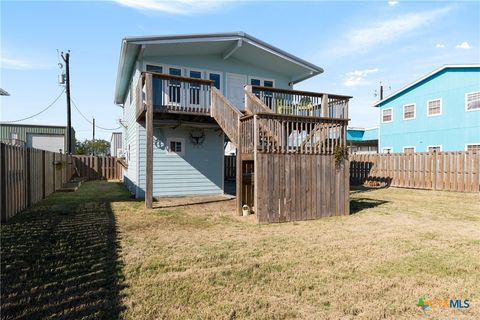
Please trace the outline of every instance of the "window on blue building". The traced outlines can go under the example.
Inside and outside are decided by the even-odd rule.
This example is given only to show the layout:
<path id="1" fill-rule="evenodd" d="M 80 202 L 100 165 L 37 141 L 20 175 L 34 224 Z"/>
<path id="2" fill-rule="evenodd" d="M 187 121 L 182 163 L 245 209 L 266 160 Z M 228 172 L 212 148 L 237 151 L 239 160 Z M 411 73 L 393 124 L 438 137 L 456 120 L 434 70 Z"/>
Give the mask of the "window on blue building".
<path id="1" fill-rule="evenodd" d="M 466 110 L 469 111 L 480 110 L 480 90 L 479 92 L 475 92 L 469 93 L 466 94 Z"/>

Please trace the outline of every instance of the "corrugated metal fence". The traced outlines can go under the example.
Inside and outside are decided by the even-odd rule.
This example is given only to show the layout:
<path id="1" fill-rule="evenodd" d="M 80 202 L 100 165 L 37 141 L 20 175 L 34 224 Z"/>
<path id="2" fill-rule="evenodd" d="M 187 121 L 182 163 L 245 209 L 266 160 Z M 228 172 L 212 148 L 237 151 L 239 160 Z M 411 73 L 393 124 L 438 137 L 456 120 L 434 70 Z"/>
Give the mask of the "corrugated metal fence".
<path id="1" fill-rule="evenodd" d="M 74 176 L 85 178 L 89 180 L 106 179 L 121 179 L 122 169 L 114 157 L 73 156 L 41 150 L 8 145 L 0 143 L 0 198 L 1 220 L 6 221 L 17 213 L 43 199 L 60 188 Z"/>
<path id="2" fill-rule="evenodd" d="M 390 154 L 377 154 L 355 155 L 350 155 L 350 178 L 351 184 L 385 185 L 397 187 L 439 190 L 463 192 L 480 192 L 480 153 L 470 152 L 439 152 L 437 153 L 418 153 L 406 154 L 402 153 Z"/>

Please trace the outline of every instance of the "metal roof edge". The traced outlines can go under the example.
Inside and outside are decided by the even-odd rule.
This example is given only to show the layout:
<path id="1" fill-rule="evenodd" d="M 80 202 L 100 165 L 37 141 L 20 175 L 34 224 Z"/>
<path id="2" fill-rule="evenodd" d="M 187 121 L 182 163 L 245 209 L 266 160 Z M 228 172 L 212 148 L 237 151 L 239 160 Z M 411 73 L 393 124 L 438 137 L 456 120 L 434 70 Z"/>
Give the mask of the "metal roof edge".
<path id="1" fill-rule="evenodd" d="M 390 95 L 381 100 L 377 101 L 372 107 L 377 107 L 381 104 L 391 99 L 406 90 L 421 82 L 438 73 L 446 69 L 455 68 L 480 68 L 480 64 L 445 64 L 424 76 L 407 85 L 396 91 Z"/>

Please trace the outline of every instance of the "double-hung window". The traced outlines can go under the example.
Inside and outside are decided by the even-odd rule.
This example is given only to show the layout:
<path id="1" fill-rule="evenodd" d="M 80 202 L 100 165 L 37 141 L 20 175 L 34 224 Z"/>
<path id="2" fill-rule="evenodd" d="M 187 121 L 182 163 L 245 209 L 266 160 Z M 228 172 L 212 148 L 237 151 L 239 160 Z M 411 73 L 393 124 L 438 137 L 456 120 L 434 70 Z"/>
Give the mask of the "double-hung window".
<path id="1" fill-rule="evenodd" d="M 393 121 L 393 110 L 392 108 L 382 109 L 382 123 L 388 123 Z"/>
<path id="2" fill-rule="evenodd" d="M 409 104 L 403 106 L 403 118 L 404 120 L 408 120 L 415 119 L 415 104 Z"/>
<path id="3" fill-rule="evenodd" d="M 436 116 L 441 115 L 442 112 L 441 107 L 442 109 L 442 104 L 441 99 L 434 99 L 436 100 L 431 100 L 427 102 L 427 114 L 429 117 L 432 116 Z"/>
<path id="4" fill-rule="evenodd" d="M 467 93 L 465 99 L 465 105 L 466 111 L 473 111 L 480 110 L 480 91 L 477 92 Z"/>

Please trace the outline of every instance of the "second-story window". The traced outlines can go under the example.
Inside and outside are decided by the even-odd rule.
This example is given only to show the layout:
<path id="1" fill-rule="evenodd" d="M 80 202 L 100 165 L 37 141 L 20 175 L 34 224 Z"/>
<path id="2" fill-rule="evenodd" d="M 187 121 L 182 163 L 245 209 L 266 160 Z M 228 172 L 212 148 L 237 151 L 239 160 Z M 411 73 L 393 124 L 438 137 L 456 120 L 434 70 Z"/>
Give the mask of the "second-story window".
<path id="1" fill-rule="evenodd" d="M 475 92 L 469 93 L 466 94 L 466 111 L 469 111 L 480 110 L 480 90 L 479 92 Z"/>
<path id="2" fill-rule="evenodd" d="M 406 120 L 415 119 L 415 104 L 410 104 L 408 105 L 404 105 L 404 114 L 403 119 Z"/>
<path id="3" fill-rule="evenodd" d="M 441 113 L 441 99 L 436 99 L 427 102 L 428 112 L 428 116 L 433 116 L 440 115 Z"/>
<path id="4" fill-rule="evenodd" d="M 212 80 L 215 87 L 220 90 L 221 86 L 220 84 L 221 80 L 220 81 L 221 77 L 220 74 L 214 73 L 209 73 L 209 80 Z"/>
<path id="5" fill-rule="evenodd" d="M 382 121 L 383 123 L 387 123 L 393 121 L 393 112 L 392 108 L 390 108 L 382 110 Z"/>

